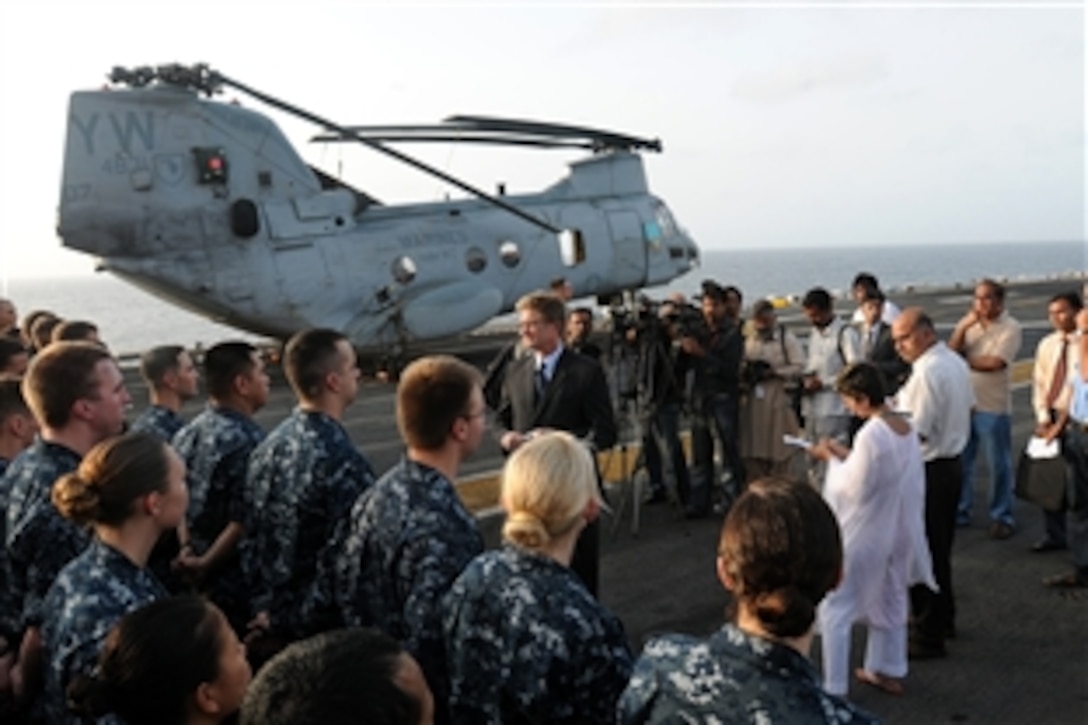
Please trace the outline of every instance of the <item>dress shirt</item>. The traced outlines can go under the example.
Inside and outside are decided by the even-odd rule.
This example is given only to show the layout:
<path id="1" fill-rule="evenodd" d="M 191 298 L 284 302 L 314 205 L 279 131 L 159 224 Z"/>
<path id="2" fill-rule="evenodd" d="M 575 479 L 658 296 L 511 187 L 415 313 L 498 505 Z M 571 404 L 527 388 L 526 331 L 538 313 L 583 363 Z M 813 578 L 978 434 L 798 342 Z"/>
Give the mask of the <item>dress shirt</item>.
<path id="1" fill-rule="evenodd" d="M 546 355 L 542 355 L 538 352 L 534 352 L 535 362 L 535 370 L 542 371 L 545 382 L 549 382 L 553 379 L 557 363 L 564 350 L 564 346 L 561 342 L 552 352 Z"/>
<path id="2" fill-rule="evenodd" d="M 885 299 L 882 309 L 881 321 L 889 325 L 893 323 L 900 314 L 900 308 L 890 300 Z M 856 324 L 860 324 L 864 322 L 864 314 L 860 306 L 854 310 L 850 323 Z"/>
<path id="3" fill-rule="evenodd" d="M 806 397 L 806 416 L 822 417 L 848 414 L 846 409 L 834 387 L 838 374 L 846 365 L 860 360 L 859 343 L 857 331 L 836 316 L 825 328 L 812 327 L 808 342 L 808 356 L 806 372 L 815 373 L 821 382 L 823 387 L 815 393 Z"/>
<path id="4" fill-rule="evenodd" d="M 966 362 L 941 342 L 937 342 L 922 354 L 913 364 L 911 375 L 897 394 L 898 408 L 910 414 L 912 424 L 921 438 L 923 458 L 927 461 L 959 455 L 967 444 L 971 427 L 971 410 L 974 404 L 974 395 Z"/>
<path id="5" fill-rule="evenodd" d="M 1043 338 L 1038 344 L 1035 355 L 1033 373 L 1032 396 L 1032 404 L 1036 422 L 1042 424 L 1051 423 L 1051 408 L 1058 411 L 1068 410 L 1070 393 L 1069 388 L 1063 385 L 1061 392 L 1051 407 L 1047 405 L 1047 398 L 1051 390 L 1058 360 L 1066 333 L 1055 331 Z M 1066 349 L 1067 355 L 1066 371 L 1073 370 L 1075 357 L 1080 353 L 1074 333 L 1068 333 L 1069 344 Z"/>

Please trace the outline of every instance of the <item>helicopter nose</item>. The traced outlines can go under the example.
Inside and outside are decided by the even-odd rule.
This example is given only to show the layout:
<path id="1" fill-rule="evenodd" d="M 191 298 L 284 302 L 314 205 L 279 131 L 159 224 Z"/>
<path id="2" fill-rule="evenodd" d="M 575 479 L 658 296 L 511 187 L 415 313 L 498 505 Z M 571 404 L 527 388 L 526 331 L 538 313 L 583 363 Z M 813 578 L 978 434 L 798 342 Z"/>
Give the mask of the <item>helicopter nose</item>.
<path id="1" fill-rule="evenodd" d="M 698 246 L 690 236 L 685 232 L 680 232 L 677 236 L 677 241 L 680 241 L 679 248 L 682 254 L 674 255 L 678 268 L 685 272 L 700 265 L 700 251 Z"/>

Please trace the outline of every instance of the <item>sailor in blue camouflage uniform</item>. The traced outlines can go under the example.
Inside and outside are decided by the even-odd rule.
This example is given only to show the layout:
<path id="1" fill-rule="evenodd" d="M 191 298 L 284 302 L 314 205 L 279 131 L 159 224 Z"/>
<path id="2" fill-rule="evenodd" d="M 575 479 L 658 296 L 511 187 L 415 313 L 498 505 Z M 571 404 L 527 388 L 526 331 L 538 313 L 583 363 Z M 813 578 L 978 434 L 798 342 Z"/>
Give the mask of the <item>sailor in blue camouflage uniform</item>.
<path id="1" fill-rule="evenodd" d="M 443 602 L 443 628 L 450 683 L 450 709 L 454 723 L 613 723 L 616 701 L 629 679 L 632 660 L 622 623 L 590 594 L 583 581 L 569 568 L 576 541 L 589 522 L 597 518 L 601 504 L 594 461 L 585 445 L 564 431 L 541 434 L 520 445 L 507 462 L 503 477 L 501 501 L 508 515 L 503 527 L 504 549 L 480 554 L 458 578 Z"/>
<path id="2" fill-rule="evenodd" d="M 265 614 L 278 634 L 291 638 L 304 636 L 303 603 L 316 578 L 318 562 L 329 553 L 337 526 L 347 519 L 358 496 L 375 481 L 369 461 L 358 451 L 340 421 L 357 394 L 359 373 L 355 351 L 344 335 L 329 329 L 311 329 L 296 334 L 286 345 L 283 358 L 285 372 L 300 404 L 252 453 L 247 480 L 248 516 L 241 563 L 253 594 L 253 614 Z"/>
<path id="3" fill-rule="evenodd" d="M 107 633 L 123 615 L 168 594 L 146 566 L 151 549 L 163 531 L 176 527 L 184 516 L 187 500 L 182 460 L 164 442 L 149 433 L 132 433 L 104 441 L 90 450 L 75 472 L 64 475 L 53 487 L 52 500 L 59 513 L 79 526 L 92 525 L 95 537 L 88 547 L 61 570 L 43 603 L 42 645 L 46 664 L 43 706 L 49 723 L 82 722 L 66 713 L 66 688 L 75 677 L 92 671 Z"/>
<path id="4" fill-rule="evenodd" d="M 819 494 L 808 483 L 759 478 L 731 507 L 720 537 L 717 570 L 723 586 L 733 594 L 737 617 L 705 641 L 679 633 L 651 639 L 636 663 L 633 676 L 616 707 L 622 724 L 722 723 L 866 724 L 878 721 L 843 698 L 826 693 L 808 657 L 817 605 L 841 578 L 842 546 L 837 521 Z"/>
<path id="5" fill-rule="evenodd" d="M 844 699 L 824 693 L 817 672 L 811 661 L 791 647 L 745 632 L 730 622 L 707 640 L 678 634 L 661 636 L 650 641 L 642 652 L 629 685 L 620 702 L 622 723 L 748 722 L 755 723 L 869 723 L 876 721 Z"/>
<path id="6" fill-rule="evenodd" d="M 173 445 L 186 464 L 189 504 L 187 518 L 189 541 L 183 542 L 178 564 L 223 611 L 236 631 L 244 633 L 249 617 L 249 595 L 239 562 L 238 545 L 243 536 L 247 502 L 245 484 L 249 457 L 263 437 L 263 432 L 251 416 L 268 401 L 269 379 L 256 349 L 245 342 L 224 342 L 211 347 L 205 355 L 204 372 L 209 398 L 209 406 L 174 436 Z"/>
<path id="7" fill-rule="evenodd" d="M 57 343 L 35 356 L 23 384 L 27 402 L 41 428 L 40 437 L 11 464 L 4 475 L 0 499 L 6 500 L 5 545 L 11 579 L 2 617 L 6 625 L 14 624 L 20 629 L 40 623 L 40 603 L 59 571 L 88 545 L 90 537 L 85 530 L 61 518 L 49 498 L 56 479 L 77 467 L 83 453 L 99 442 L 122 431 L 129 398 L 119 367 L 104 348 L 90 343 Z"/>
<path id="8" fill-rule="evenodd" d="M 398 640 L 418 661 L 435 696 L 437 722 L 445 722 L 446 675 L 442 647 L 440 600 L 465 565 L 485 548 L 474 518 L 461 503 L 453 486 L 461 462 L 479 446 L 485 430 L 486 410 L 478 371 L 454 357 L 438 356 L 421 358 L 406 368 L 397 389 L 397 423 L 408 450 L 403 459 L 360 496 L 353 509 L 344 539 L 332 565 L 318 579 L 319 602 L 333 596 L 343 622 L 352 626 L 377 626 Z"/>
<path id="9" fill-rule="evenodd" d="M 183 404 L 198 395 L 199 373 L 189 353 L 176 344 L 152 348 L 143 355 L 140 362 L 140 373 L 149 390 L 150 404 L 133 422 L 129 430 L 136 432 L 152 432 L 168 443 L 186 423 L 180 414 Z"/>
<path id="10" fill-rule="evenodd" d="M 151 405 L 142 412 L 133 422 L 129 429 L 135 432 L 150 432 L 166 442 L 171 442 L 178 431 L 185 425 L 185 421 L 179 414 L 168 408 L 155 405 Z"/>
<path id="11" fill-rule="evenodd" d="M 12 614 L 17 608 L 13 603 L 11 577 L 6 550 L 6 513 L 8 509 L 7 488 L 3 481 L 3 475 L 12 460 L 34 443 L 38 426 L 26 403 L 21 391 L 21 381 L 17 379 L 0 380 L 0 658 L 6 649 L 13 646 L 14 638 L 18 631 L 18 617 Z"/>
<path id="12" fill-rule="evenodd" d="M 83 722 L 65 714 L 64 691 L 76 675 L 91 671 L 108 632 L 123 615 L 169 595 L 149 570 L 138 567 L 121 553 L 100 541 L 94 540 L 83 553 L 64 568 L 48 594 L 43 605 L 44 621 L 42 627 L 43 641 L 49 662 L 46 672 L 44 699 L 49 723 Z"/>
<path id="13" fill-rule="evenodd" d="M 13 459 L 33 443 L 38 430 L 38 426 L 24 399 L 19 378 L 0 379 L 0 479 Z M 7 510 L 5 505 L 0 511 Z"/>

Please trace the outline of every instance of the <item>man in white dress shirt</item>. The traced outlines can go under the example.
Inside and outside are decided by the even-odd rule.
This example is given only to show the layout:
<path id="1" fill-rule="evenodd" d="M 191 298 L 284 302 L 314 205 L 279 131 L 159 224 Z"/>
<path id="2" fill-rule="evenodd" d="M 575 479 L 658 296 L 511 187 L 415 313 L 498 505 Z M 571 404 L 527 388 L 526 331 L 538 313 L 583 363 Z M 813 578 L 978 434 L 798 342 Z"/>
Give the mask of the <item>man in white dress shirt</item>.
<path id="1" fill-rule="evenodd" d="M 946 654 L 944 639 L 954 634 L 955 608 L 952 585 L 951 552 L 962 480 L 962 453 L 969 439 L 974 396 L 966 361 L 938 340 L 932 321 L 921 308 L 913 307 L 903 311 L 892 326 L 894 340 L 899 354 L 913 366 L 911 375 L 898 393 L 897 407 L 910 414 L 911 421 L 920 438 L 926 473 L 926 496 L 925 505 L 926 533 L 932 557 L 934 574 L 940 591 L 935 593 L 924 586 L 913 586 L 911 593 L 914 621 L 909 644 L 910 655 L 915 658 L 942 657 Z"/>

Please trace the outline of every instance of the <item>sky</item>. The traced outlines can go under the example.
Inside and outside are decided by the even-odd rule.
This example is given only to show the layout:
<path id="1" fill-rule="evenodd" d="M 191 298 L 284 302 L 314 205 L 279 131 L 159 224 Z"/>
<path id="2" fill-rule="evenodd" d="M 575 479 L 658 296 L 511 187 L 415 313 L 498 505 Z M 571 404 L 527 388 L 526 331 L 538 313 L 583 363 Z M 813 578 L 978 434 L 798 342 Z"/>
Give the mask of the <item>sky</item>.
<path id="1" fill-rule="evenodd" d="M 92 273 L 93 259 L 61 248 L 55 229 L 68 93 L 100 86 L 113 66 L 206 62 L 230 77 L 343 124 L 431 124 L 457 112 L 579 124 L 661 139 L 665 150 L 646 159 L 649 183 L 703 248 L 864 246 L 1085 239 L 1085 7 L 1083 2 L 985 3 L 981 2 L 605 3 L 430 3 L 304 2 L 69 3 L 5 2 L 0 10 L 0 78 L 4 92 L 0 125 L 6 167 L 0 179 L 0 272 L 6 278 Z M 504 181 L 510 194 L 539 190 L 560 178 L 579 152 L 442 145 L 399 148 L 487 190 Z M 308 143 L 316 129 L 272 112 L 306 158 L 387 203 L 438 199 L 450 192 L 442 183 L 362 149 Z"/>

